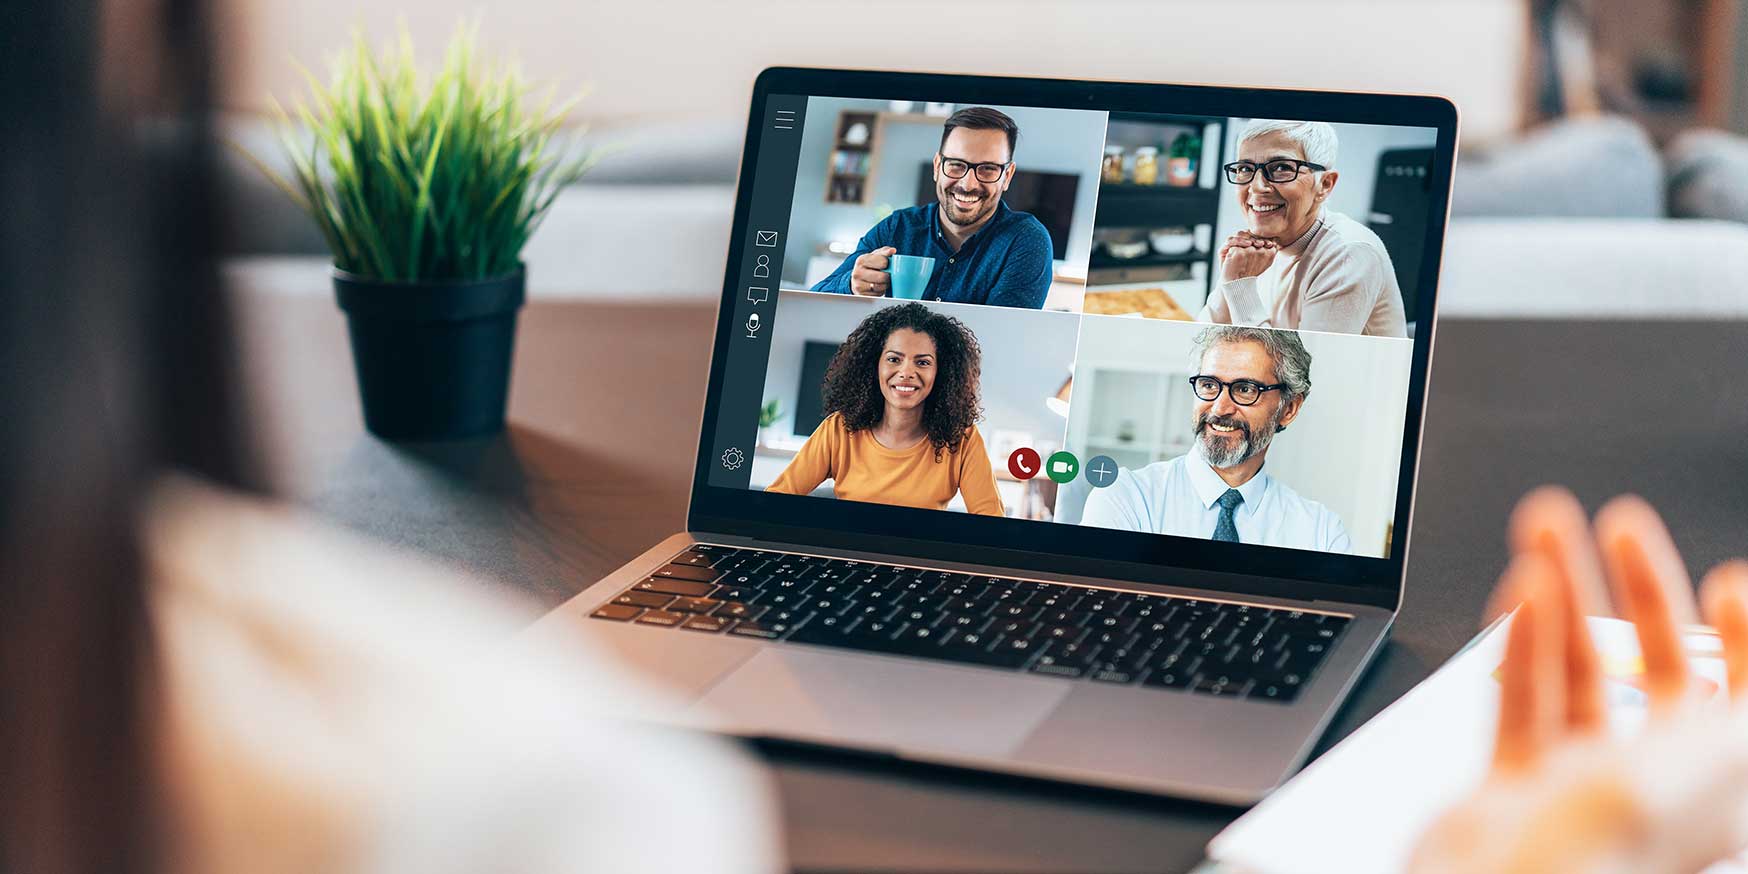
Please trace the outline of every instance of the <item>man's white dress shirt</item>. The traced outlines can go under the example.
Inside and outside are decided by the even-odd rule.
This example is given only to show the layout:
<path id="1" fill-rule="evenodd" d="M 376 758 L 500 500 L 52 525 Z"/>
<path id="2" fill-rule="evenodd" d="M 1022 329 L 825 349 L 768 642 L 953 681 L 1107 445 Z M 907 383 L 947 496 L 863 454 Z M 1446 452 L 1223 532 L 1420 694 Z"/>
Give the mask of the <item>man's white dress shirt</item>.
<path id="1" fill-rule="evenodd" d="M 1182 456 L 1134 470 L 1123 470 L 1111 487 L 1094 490 L 1086 503 L 1082 525 L 1210 539 L 1220 516 L 1219 498 L 1230 488 L 1195 449 Z M 1244 499 L 1233 514 L 1239 542 L 1332 552 L 1352 552 L 1349 536 L 1337 515 L 1319 503 L 1300 496 L 1284 483 L 1268 474 L 1266 467 L 1237 489 Z"/>

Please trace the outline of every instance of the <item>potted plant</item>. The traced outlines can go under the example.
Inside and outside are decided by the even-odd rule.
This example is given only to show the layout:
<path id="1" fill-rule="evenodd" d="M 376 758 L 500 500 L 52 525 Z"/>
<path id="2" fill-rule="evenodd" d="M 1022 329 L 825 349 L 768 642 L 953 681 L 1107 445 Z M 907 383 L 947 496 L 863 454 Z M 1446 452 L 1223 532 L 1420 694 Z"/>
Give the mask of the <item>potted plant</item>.
<path id="1" fill-rule="evenodd" d="M 780 399 L 773 398 L 765 403 L 759 410 L 758 423 L 758 444 L 768 446 L 767 431 L 784 416 L 781 409 Z"/>
<path id="2" fill-rule="evenodd" d="M 310 100 L 294 107 L 302 132 L 283 109 L 278 111 L 283 143 L 291 164 L 290 178 L 256 162 L 319 225 L 334 258 L 332 282 L 348 324 L 366 428 L 390 440 L 437 440 L 492 434 L 503 427 L 518 310 L 524 302 L 526 271 L 519 254 L 562 188 L 578 179 L 593 165 L 593 153 L 567 154 L 553 139 L 570 106 L 529 100 L 529 88 L 510 66 L 480 59 L 475 27 L 459 27 L 435 76 L 421 75 L 404 27 L 398 41 L 373 54 L 361 32 L 335 64 L 329 84 L 310 79 Z"/>
<path id="3" fill-rule="evenodd" d="M 1168 159 L 1167 181 L 1173 186 L 1184 187 L 1196 184 L 1197 166 L 1202 148 L 1202 141 L 1200 137 L 1190 132 L 1184 132 L 1175 137 L 1170 147 Z"/>

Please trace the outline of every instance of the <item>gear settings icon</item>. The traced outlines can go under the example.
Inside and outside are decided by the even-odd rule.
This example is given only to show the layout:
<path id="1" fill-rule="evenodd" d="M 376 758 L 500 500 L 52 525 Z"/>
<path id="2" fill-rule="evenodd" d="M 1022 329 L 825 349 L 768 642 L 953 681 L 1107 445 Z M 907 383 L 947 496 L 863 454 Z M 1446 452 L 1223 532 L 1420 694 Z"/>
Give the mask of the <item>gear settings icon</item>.
<path id="1" fill-rule="evenodd" d="M 739 469 L 745 462 L 745 456 L 741 449 L 737 447 L 731 447 L 722 454 L 721 461 L 724 468 L 731 471 Z"/>

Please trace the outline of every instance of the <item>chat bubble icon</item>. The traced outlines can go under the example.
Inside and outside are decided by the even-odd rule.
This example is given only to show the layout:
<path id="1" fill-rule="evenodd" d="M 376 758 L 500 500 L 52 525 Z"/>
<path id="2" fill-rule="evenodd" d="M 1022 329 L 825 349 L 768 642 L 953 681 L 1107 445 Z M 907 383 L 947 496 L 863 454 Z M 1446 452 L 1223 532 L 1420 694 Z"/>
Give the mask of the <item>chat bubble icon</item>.
<path id="1" fill-rule="evenodd" d="M 766 287 L 750 286 L 747 291 L 747 299 L 754 304 L 760 304 L 766 302 L 769 297 L 769 289 Z"/>

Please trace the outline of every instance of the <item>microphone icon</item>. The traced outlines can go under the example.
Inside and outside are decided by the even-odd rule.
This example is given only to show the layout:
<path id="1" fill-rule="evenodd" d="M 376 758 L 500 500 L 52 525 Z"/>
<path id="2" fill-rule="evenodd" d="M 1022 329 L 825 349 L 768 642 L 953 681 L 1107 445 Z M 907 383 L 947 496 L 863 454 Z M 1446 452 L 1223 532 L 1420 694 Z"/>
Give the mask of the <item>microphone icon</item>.
<path id="1" fill-rule="evenodd" d="M 747 335 L 748 339 L 757 339 L 757 333 L 762 326 L 761 320 L 759 314 L 755 312 L 750 315 L 746 323 Z"/>

